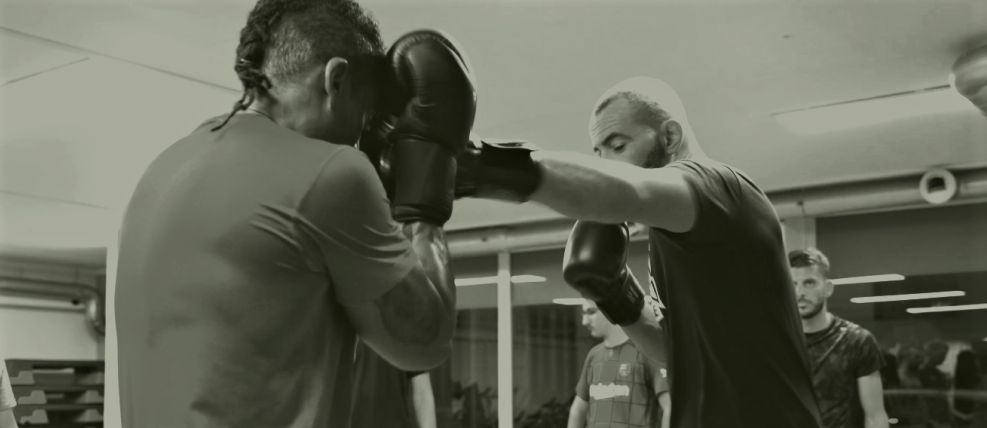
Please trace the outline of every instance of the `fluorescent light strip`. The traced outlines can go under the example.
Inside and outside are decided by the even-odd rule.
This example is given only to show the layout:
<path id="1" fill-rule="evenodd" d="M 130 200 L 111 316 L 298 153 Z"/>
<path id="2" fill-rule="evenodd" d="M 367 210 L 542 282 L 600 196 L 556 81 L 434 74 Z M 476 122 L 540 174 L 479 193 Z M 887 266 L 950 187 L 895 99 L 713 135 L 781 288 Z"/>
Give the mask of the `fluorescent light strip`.
<path id="1" fill-rule="evenodd" d="M 0 296 L 0 306 L 5 307 L 32 309 L 56 309 L 78 311 L 84 311 L 85 307 L 81 304 L 74 304 L 70 301 L 39 299 L 22 297 L 6 296 Z"/>
<path id="2" fill-rule="evenodd" d="M 912 300 L 930 299 L 950 297 L 961 297 L 966 295 L 966 293 L 962 291 L 948 291 L 946 292 L 936 292 L 909 294 L 890 295 L 866 297 L 858 297 L 850 299 L 852 303 L 867 303 L 888 302 Z"/>
<path id="3" fill-rule="evenodd" d="M 887 274 L 883 275 L 878 275 L 854 277 L 836 279 L 832 279 L 832 284 L 836 285 L 859 284 L 866 283 L 887 282 L 892 281 L 900 281 L 905 279 L 904 276 L 897 274 Z"/>
<path id="4" fill-rule="evenodd" d="M 454 281 L 456 286 L 469 286 L 476 285 L 495 284 L 499 281 L 497 276 L 493 276 L 489 277 L 463 278 L 458 278 Z M 511 278 L 511 282 L 516 284 L 523 283 L 528 283 L 545 282 L 547 278 L 534 275 L 516 275 Z"/>
<path id="5" fill-rule="evenodd" d="M 582 298 L 557 298 L 552 300 L 553 303 L 561 305 L 571 305 L 569 306 L 582 305 L 586 301 Z"/>
<path id="6" fill-rule="evenodd" d="M 977 310 L 987 309 L 987 304 L 971 304 L 969 305 L 943 306 L 915 308 L 908 308 L 906 312 L 914 314 L 924 313 L 945 312 Z"/>
<path id="7" fill-rule="evenodd" d="M 784 127 L 797 134 L 804 135 L 814 135 L 889 122 L 894 120 L 946 112 L 970 110 L 970 103 L 949 87 L 942 87 L 928 90 L 838 104 L 778 114 L 774 117 Z"/>

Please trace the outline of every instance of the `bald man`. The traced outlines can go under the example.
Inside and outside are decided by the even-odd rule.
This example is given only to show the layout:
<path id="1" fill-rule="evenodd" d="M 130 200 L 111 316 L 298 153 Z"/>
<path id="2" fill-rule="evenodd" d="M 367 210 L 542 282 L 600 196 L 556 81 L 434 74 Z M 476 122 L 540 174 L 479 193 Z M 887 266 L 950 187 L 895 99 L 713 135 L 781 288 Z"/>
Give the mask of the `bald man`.
<path id="1" fill-rule="evenodd" d="M 745 173 L 707 157 L 690 126 L 682 101 L 670 86 L 655 78 L 635 77 L 617 84 L 600 97 L 591 112 L 589 129 L 595 157 L 571 152 L 540 151 L 525 142 L 494 140 L 474 142 L 470 151 L 459 159 L 457 195 L 514 202 L 534 201 L 577 220 L 563 260 L 565 280 L 599 308 L 612 323 L 618 324 L 644 354 L 668 368 L 672 403 L 671 426 L 681 428 L 742 427 L 773 428 L 807 428 L 821 426 L 778 218 L 766 196 Z M 650 227 L 649 293 L 644 292 L 626 265 L 629 221 Z"/>

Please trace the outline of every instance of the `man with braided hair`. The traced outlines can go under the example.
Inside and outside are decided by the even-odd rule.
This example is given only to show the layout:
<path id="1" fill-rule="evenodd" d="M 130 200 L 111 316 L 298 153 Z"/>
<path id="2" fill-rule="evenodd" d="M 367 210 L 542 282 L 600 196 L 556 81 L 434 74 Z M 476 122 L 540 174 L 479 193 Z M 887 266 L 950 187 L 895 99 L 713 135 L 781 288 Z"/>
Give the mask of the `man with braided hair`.
<path id="1" fill-rule="evenodd" d="M 148 167 L 132 195 L 121 226 L 116 294 L 122 426 L 138 428 L 212 427 L 259 428 L 346 427 L 350 425 L 353 359 L 357 336 L 390 364 L 409 372 L 432 369 L 446 360 L 455 323 L 455 293 L 442 226 L 451 216 L 456 156 L 465 150 L 477 102 L 468 60 L 451 39 L 435 31 L 417 31 L 402 37 L 385 53 L 376 23 L 356 2 L 348 0 L 259 0 L 242 31 L 234 67 L 245 89 L 231 114 L 210 119 L 162 152 Z M 387 177 L 397 183 L 391 204 L 373 163 L 356 146 L 372 143 L 378 148 L 374 163 L 390 165 Z"/>

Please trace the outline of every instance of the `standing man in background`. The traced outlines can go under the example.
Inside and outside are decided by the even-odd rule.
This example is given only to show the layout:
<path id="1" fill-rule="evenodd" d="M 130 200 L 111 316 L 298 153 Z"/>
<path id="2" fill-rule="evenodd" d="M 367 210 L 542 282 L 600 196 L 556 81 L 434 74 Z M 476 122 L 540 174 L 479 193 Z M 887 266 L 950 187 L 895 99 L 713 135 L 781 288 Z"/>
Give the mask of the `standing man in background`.
<path id="1" fill-rule="evenodd" d="M 802 318 L 802 323 L 821 415 L 825 428 L 887 428 L 889 424 L 884 405 L 882 381 L 880 371 L 883 364 L 880 349 L 873 335 L 867 330 L 853 323 L 842 319 L 828 312 L 827 299 L 832 295 L 834 286 L 828 276 L 830 266 L 827 257 L 817 249 L 810 248 L 790 252 L 788 257 L 799 311 Z"/>
<path id="2" fill-rule="evenodd" d="M 610 323 L 592 300 L 585 300 L 583 306 L 582 323 L 593 337 L 604 341 L 591 349 L 585 361 L 576 390 L 576 396 L 570 409 L 567 428 L 655 427 L 668 428 L 671 415 L 671 404 L 665 370 L 638 350 L 621 328 Z"/>
<path id="3" fill-rule="evenodd" d="M 398 369 L 379 356 L 363 342 L 359 340 L 355 354 L 354 383 L 352 422 L 351 426 L 355 428 L 370 427 L 409 428 L 436 428 L 436 416 L 434 396 L 428 371 L 409 372 Z"/>

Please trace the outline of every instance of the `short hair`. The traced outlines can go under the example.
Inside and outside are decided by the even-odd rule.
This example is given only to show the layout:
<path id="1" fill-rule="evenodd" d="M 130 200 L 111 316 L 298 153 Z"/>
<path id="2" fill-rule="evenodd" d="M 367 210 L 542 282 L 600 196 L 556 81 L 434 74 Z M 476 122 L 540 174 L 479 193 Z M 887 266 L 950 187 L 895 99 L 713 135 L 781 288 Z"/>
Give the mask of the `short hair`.
<path id="1" fill-rule="evenodd" d="M 810 247 L 803 250 L 796 250 L 789 252 L 788 257 L 789 263 L 791 268 L 800 268 L 816 266 L 824 278 L 828 278 L 830 268 L 830 264 L 828 259 L 822 252 L 815 248 Z"/>
<path id="2" fill-rule="evenodd" d="M 687 121 L 684 106 L 680 98 L 673 88 L 664 81 L 654 78 L 642 76 L 636 76 L 625 80 L 615 85 L 605 92 L 597 102 L 593 112 L 594 117 L 598 115 L 615 101 L 621 99 L 631 102 L 639 108 L 637 119 L 649 125 L 656 130 L 666 121 L 673 118 L 683 122 Z"/>
<path id="3" fill-rule="evenodd" d="M 648 98 L 642 94 L 636 92 L 626 91 L 618 91 L 604 99 L 597 107 L 594 112 L 597 117 L 602 111 L 616 100 L 623 99 L 632 103 L 638 107 L 637 118 L 640 121 L 647 124 L 657 131 L 664 122 L 673 117 L 657 102 Z"/>
<path id="4" fill-rule="evenodd" d="M 323 64 L 334 57 L 353 59 L 359 57 L 382 57 L 385 49 L 378 26 L 372 15 L 353 0 L 259 0 L 248 16 L 246 26 L 241 30 L 234 68 L 243 88 L 243 96 L 234 106 L 234 110 L 223 124 L 213 130 L 219 129 L 237 112 L 250 106 L 258 95 L 268 90 L 272 85 L 272 81 L 283 82 L 290 80 L 313 65 Z"/>

